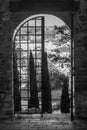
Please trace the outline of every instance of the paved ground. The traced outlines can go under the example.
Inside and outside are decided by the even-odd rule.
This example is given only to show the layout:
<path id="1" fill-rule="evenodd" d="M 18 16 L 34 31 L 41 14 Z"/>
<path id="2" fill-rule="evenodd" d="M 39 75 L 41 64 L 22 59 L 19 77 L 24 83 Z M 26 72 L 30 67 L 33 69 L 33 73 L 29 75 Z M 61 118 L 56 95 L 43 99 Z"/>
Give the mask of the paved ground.
<path id="1" fill-rule="evenodd" d="M 14 118 L 10 119 L 0 120 L 0 130 L 87 130 L 87 120 L 83 120 L 79 119 L 81 120 L 74 119 L 74 120 L 72 123 L 70 120 L 70 115 L 68 114 L 44 114 L 42 118 L 38 113 L 38 115 L 32 114 L 34 115 L 23 115 L 21 116 L 19 115 Z"/>

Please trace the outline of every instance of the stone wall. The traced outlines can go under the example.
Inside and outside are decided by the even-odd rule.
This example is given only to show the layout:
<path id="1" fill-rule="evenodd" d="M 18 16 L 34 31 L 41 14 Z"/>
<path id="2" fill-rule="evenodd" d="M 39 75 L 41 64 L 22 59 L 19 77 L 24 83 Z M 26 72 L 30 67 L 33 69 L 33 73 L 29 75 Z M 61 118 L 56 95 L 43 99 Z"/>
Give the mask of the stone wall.
<path id="1" fill-rule="evenodd" d="M 87 117 L 87 7 L 85 6 L 87 3 L 85 3 L 85 4 L 81 9 L 81 10 L 77 12 L 75 24 L 75 31 L 74 35 L 75 39 L 75 96 L 76 116 L 79 117 Z M 84 7 L 86 8 L 83 8 Z"/>
<path id="2" fill-rule="evenodd" d="M 12 34 L 11 29 L 10 31 L 12 25 L 10 20 L 9 19 L 10 14 L 8 12 L 8 15 L 6 11 L 6 13 L 4 12 L 0 12 L 2 16 L 0 20 L 1 24 L 0 22 L 1 26 L 0 41 L 0 96 L 1 94 L 0 99 L 0 104 L 1 108 L 0 113 L 3 114 L 3 112 L 7 114 L 11 114 L 10 113 L 12 114 L 12 99 L 11 101 L 12 97 L 12 75 L 11 77 L 12 73 L 12 47 L 11 45 L 12 41 L 11 43 L 12 39 Z M 9 27 L 8 25 L 9 23 Z M 3 108 L 2 106 L 3 104 Z"/>

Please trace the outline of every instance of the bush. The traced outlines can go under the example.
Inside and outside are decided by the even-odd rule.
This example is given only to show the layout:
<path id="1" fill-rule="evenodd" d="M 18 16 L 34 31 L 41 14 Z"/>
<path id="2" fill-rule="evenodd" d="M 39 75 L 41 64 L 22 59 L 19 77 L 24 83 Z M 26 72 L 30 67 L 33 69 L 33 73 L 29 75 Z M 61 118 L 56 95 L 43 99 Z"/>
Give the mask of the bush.
<path id="1" fill-rule="evenodd" d="M 61 100 L 61 112 L 64 113 L 69 113 L 70 111 L 70 102 L 68 88 L 68 80 L 66 79 L 65 78 L 62 91 Z"/>

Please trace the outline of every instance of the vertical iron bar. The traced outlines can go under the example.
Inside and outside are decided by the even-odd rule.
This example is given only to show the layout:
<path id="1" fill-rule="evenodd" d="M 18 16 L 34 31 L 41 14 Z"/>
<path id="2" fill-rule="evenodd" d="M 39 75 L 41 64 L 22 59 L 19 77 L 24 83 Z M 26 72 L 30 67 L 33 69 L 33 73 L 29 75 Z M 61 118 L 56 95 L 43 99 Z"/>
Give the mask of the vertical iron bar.
<path id="1" fill-rule="evenodd" d="M 41 40 L 42 50 L 42 58 L 41 62 L 42 60 L 41 69 L 41 100 L 42 101 L 42 86 L 43 80 L 42 82 L 43 78 L 43 70 L 44 72 L 43 68 L 44 62 L 43 64 L 44 54 L 44 46 L 45 48 L 44 43 L 44 26 L 45 28 L 44 19 L 45 21 L 44 16 L 42 16 L 41 23 L 41 31 L 42 33 L 41 38 L 42 42 Z M 43 117 L 43 113 L 42 108 L 43 110 L 42 105 L 43 107 L 42 102 L 41 101 L 41 103 L 41 117 Z"/>
<path id="2" fill-rule="evenodd" d="M 27 98 L 28 104 L 27 108 L 28 106 L 28 112 L 29 114 L 29 69 L 28 71 L 29 67 L 28 69 L 29 65 L 28 62 L 29 64 L 29 45 L 28 41 L 29 37 L 29 26 L 27 21 L 27 95 L 28 93 Z"/>
<path id="3" fill-rule="evenodd" d="M 37 64 L 37 54 L 35 53 L 37 53 L 36 49 L 37 51 L 37 46 L 36 37 L 37 37 L 36 33 L 37 29 L 36 31 L 37 25 L 37 18 L 35 18 L 35 44 L 34 42 L 35 46 L 35 52 L 34 50 L 35 54 L 35 72 L 36 82 L 35 80 L 36 83 L 37 84 L 37 76 L 36 72 Z M 36 87 L 38 86 L 36 84 Z M 36 108 L 35 111 L 36 113 Z M 36 91 L 36 93 L 37 93 L 37 92 Z"/>
<path id="4" fill-rule="evenodd" d="M 37 47 L 36 36 L 36 25 L 37 19 L 35 17 L 35 71 L 36 69 L 36 64 L 37 56 L 36 51 Z"/>
<path id="5" fill-rule="evenodd" d="M 12 116 L 13 118 L 15 114 L 14 107 L 14 58 L 15 46 L 15 39 L 16 35 L 14 38 L 14 40 L 12 46 Z"/>
<path id="6" fill-rule="evenodd" d="M 73 121 L 73 88 L 74 90 L 73 85 L 74 85 L 73 82 L 73 73 L 74 63 L 73 65 L 74 61 L 74 49 L 73 51 L 74 47 L 74 31 L 73 30 L 74 26 L 72 25 L 74 25 L 73 21 L 74 23 L 73 19 L 74 21 L 73 16 L 73 12 L 71 12 L 71 121 Z"/>
<path id="7" fill-rule="evenodd" d="M 19 38 L 20 50 L 19 49 L 20 53 L 19 52 L 20 55 L 20 97 L 21 95 L 21 27 L 19 33 Z M 22 107 L 22 105 L 20 106 Z M 23 108 L 21 108 L 21 109 L 22 109 Z"/>

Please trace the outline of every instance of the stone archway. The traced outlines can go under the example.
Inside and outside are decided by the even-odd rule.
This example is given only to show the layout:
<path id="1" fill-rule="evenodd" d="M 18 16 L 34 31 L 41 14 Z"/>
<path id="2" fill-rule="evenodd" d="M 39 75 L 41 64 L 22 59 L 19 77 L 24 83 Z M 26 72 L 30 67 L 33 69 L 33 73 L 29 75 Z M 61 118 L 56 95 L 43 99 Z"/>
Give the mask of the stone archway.
<path id="1" fill-rule="evenodd" d="M 27 8 L 26 10 L 26 6 L 22 5 L 24 6 L 23 11 L 21 8 L 21 10 L 10 10 L 14 8 L 13 7 L 11 4 L 5 5 L 6 6 L 2 5 L 7 8 L 4 9 L 8 9 L 6 13 L 7 14 L 6 17 L 7 18 L 9 19 L 5 19 L 6 24 L 5 25 L 6 29 L 3 29 L 5 33 L 5 38 L 4 38 L 2 39 L 2 42 L 5 46 L 4 50 L 7 49 L 8 49 L 7 42 L 10 47 L 9 49 L 10 51 L 9 50 L 10 53 L 9 64 L 11 65 L 9 69 L 10 73 L 10 76 L 12 80 L 12 62 L 11 58 L 12 59 L 11 55 L 12 51 L 10 48 L 12 48 L 12 36 L 15 29 L 20 23 L 22 21 L 28 17 L 33 16 L 31 15 L 37 14 L 41 12 L 42 13 L 46 13 L 56 15 L 58 17 L 59 17 L 65 21 L 65 24 L 66 22 L 69 27 L 71 24 L 71 13 L 69 13 L 73 10 L 73 6 L 71 4 L 68 7 L 69 8 L 64 8 L 68 6 L 65 5 L 64 6 L 60 6 L 59 8 L 59 3 L 56 4 L 57 1 L 54 2 L 53 0 L 54 5 L 53 7 L 53 4 L 50 4 L 48 9 L 46 6 L 46 9 L 44 5 L 40 3 L 41 5 L 43 5 L 39 7 L 41 8 L 37 8 L 37 7 L 30 9 L 32 8 Z M 10 90 L 12 90 L 11 85 L 13 84 L 12 81 L 11 79 L 11 82 L 12 83 L 8 83 L 10 87 Z M 10 107 L 13 113 L 14 107 L 13 109 L 13 105 L 9 105 L 12 107 Z M 16 7 L 18 7 L 18 8 L 19 9 L 20 9 L 20 5 L 19 7 L 18 6 L 13 6 Z M 16 2 L 11 1 L 14 3 L 13 5 L 15 5 Z M 10 98 L 11 102 L 13 102 L 12 99 L 11 100 Z M 24 2 L 22 1 L 24 0 L 20 1 L 20 2 Z M 9 104 L 8 101 L 7 104 Z M 9 3 L 11 2 L 6 2 Z M 8 32 L 9 29 L 9 34 Z M 47 2 L 46 0 L 45 2 Z M 63 3 L 61 4 L 63 5 Z M 9 5 L 9 7 L 7 6 Z M 42 6 L 43 6 L 43 7 L 42 9 Z M 72 9 L 71 7 L 72 6 Z M 63 8 L 60 8 L 61 7 Z M 64 9 L 66 10 L 63 10 Z M 4 42 L 3 40 L 4 39 Z"/>
<path id="2" fill-rule="evenodd" d="M 68 23 L 72 23 L 70 21 L 70 12 L 75 11 L 78 9 L 79 10 L 75 15 L 74 19 L 75 25 L 74 23 L 75 43 L 75 72 L 74 74 L 76 79 L 75 82 L 75 100 L 76 108 L 75 116 L 80 117 L 87 117 L 87 113 L 86 108 L 87 110 L 86 99 L 87 99 L 86 92 L 87 89 L 86 88 L 87 84 L 86 79 L 87 79 L 86 66 L 86 56 L 87 58 L 86 50 L 82 42 L 79 43 L 77 27 L 81 19 L 77 18 L 79 17 L 80 10 L 81 12 L 81 17 L 83 11 L 86 6 L 86 1 L 82 0 L 80 0 L 80 9 L 79 6 L 79 0 L 75 0 L 73 1 L 74 3 L 72 5 L 71 1 L 73 0 L 62 0 L 62 3 L 61 2 L 61 0 L 52 0 L 54 4 L 50 4 L 48 8 L 44 6 L 43 5 L 43 4 L 40 3 L 42 6 L 39 6 L 41 9 L 34 6 L 36 8 L 26 8 L 23 3 L 22 5 L 23 9 L 19 10 L 20 8 L 20 3 L 22 2 L 26 2 L 27 0 L 13 1 L 11 0 L 4 0 L 0 3 L 4 5 L 1 8 L 4 12 L 3 22 L 4 26 L 2 27 L 3 33 L 1 37 L 1 48 L 0 50 L 1 54 L 5 57 L 1 57 L 2 61 L 4 61 L 5 65 L 6 65 L 6 69 L 4 69 L 6 72 L 7 77 L 9 77 L 10 81 L 8 82 L 6 82 L 6 86 L 9 86 L 9 90 L 6 90 L 6 99 L 4 103 L 5 107 L 3 105 L 3 114 L 10 113 L 15 114 L 13 113 L 14 109 L 12 103 L 13 103 L 12 96 L 12 74 L 12 39 L 13 33 L 15 29 L 20 23 L 22 21 L 31 15 L 40 13 L 42 10 L 42 13 L 47 13 L 55 15 L 61 18 L 62 16 L 66 22 L 69 27 L 70 24 Z M 48 0 L 44 1 L 46 2 L 50 1 Z M 82 36 L 79 35 L 82 40 Z M 28 0 L 28 2 L 31 2 L 31 1 Z M 67 17 L 63 17 L 65 15 Z M 32 1 L 36 2 L 34 0 Z M 69 4 L 67 3 L 68 1 L 69 3 Z M 26 4 L 28 5 L 30 3 Z M 61 7 L 60 4 L 60 2 L 61 3 Z M 68 4 L 63 4 L 66 3 Z M 82 4 L 85 4 L 85 6 L 84 5 Z M 77 41 L 78 38 L 78 43 Z M 82 56 L 83 53 L 83 58 Z M 85 90 L 85 95 L 84 93 Z M 39 1 L 41 0 L 37 0 Z M 56 3 L 57 1 L 57 5 Z M 16 7 L 15 5 L 16 3 Z M 84 62 L 84 66 L 83 64 Z M 1 82 L 2 84 L 2 81 Z"/>
<path id="3" fill-rule="evenodd" d="M 21 28 L 25 24 L 27 25 L 26 23 L 27 23 L 27 21 L 29 21 L 29 19 L 31 19 L 34 18 L 34 16 L 32 16 L 23 21 L 21 24 L 19 24 L 19 26 L 17 27 L 14 32 L 14 35 L 13 35 L 13 41 L 14 41 L 14 37 L 15 37 L 15 35 L 17 35 L 17 33 L 19 32 L 19 28 Z M 40 15 L 35 15 L 35 16 L 40 16 Z M 41 16 L 42 16 L 42 15 Z"/>

